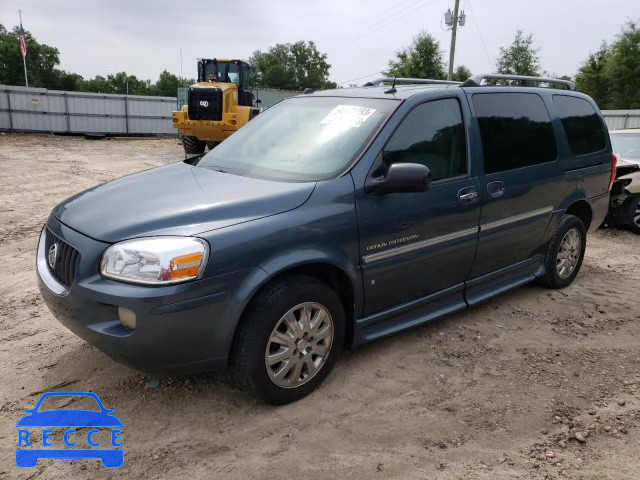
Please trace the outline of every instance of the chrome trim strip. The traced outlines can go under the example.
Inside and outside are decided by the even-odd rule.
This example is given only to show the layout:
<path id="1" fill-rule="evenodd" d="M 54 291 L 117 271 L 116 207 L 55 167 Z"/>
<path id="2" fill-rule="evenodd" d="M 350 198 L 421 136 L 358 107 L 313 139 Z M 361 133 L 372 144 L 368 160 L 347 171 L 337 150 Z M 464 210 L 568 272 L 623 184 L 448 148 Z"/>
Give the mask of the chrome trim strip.
<path id="1" fill-rule="evenodd" d="M 477 234 L 479 230 L 478 226 L 431 238 L 421 241 L 402 246 L 401 246 L 364 256 L 363 261 L 364 264 L 369 264 L 396 256 L 426 248 L 450 241 Z"/>
<path id="2" fill-rule="evenodd" d="M 37 256 L 37 271 L 40 278 L 49 290 L 50 290 L 57 295 L 66 295 L 69 291 L 53 277 L 49 271 L 46 263 L 45 240 L 46 235 L 45 230 L 48 227 L 44 227 L 41 233 L 38 245 Z"/>
<path id="3" fill-rule="evenodd" d="M 490 230 L 527 219 L 551 213 L 553 210 L 553 206 L 549 206 L 542 208 L 538 209 L 505 218 L 480 225 L 480 232 Z"/>

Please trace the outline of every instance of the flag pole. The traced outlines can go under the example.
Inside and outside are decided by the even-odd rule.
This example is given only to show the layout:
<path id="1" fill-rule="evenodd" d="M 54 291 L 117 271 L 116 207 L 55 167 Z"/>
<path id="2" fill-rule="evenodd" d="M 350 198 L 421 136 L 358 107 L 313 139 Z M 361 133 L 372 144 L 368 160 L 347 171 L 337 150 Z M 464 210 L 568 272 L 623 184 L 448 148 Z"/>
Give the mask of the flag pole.
<path id="1" fill-rule="evenodd" d="M 28 81 L 26 65 L 26 57 L 27 56 L 23 55 L 23 64 L 24 68 L 25 84 L 27 88 L 28 86 Z M 21 10 L 19 10 L 19 14 L 20 22 L 21 27 L 22 27 L 22 23 Z M 26 43 L 26 38 L 25 41 Z"/>

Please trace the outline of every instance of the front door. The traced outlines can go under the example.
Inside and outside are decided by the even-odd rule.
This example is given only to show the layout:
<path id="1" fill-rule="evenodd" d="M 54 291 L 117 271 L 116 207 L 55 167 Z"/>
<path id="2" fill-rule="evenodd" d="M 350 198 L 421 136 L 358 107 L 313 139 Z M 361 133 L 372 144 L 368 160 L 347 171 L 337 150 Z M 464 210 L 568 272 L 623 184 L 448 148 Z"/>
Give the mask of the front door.
<path id="1" fill-rule="evenodd" d="M 463 305 L 464 281 L 470 271 L 476 250 L 480 208 L 479 179 L 470 174 L 469 151 L 464 119 L 470 118 L 465 96 L 461 93 L 456 97 L 433 100 L 416 105 L 399 125 L 380 153 L 368 175 L 376 177 L 383 175 L 392 163 L 417 163 L 425 165 L 431 170 L 433 184 L 429 190 L 419 193 L 397 193 L 380 196 L 366 195 L 362 188 L 355 193 L 360 233 L 360 247 L 365 297 L 364 317 L 441 292 Z"/>

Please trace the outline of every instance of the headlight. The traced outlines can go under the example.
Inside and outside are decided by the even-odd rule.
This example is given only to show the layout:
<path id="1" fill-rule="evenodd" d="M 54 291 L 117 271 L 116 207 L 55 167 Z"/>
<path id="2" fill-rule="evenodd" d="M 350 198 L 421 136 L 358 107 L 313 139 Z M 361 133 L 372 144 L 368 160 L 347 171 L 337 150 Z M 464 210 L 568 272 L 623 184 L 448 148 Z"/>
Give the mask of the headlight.
<path id="1" fill-rule="evenodd" d="M 209 250 L 208 244 L 203 240 L 191 237 L 151 237 L 124 241 L 110 246 L 103 255 L 101 262 L 101 274 L 105 277 L 116 280 L 147 285 L 162 285 L 178 283 L 200 278 L 204 272 L 206 266 Z"/>

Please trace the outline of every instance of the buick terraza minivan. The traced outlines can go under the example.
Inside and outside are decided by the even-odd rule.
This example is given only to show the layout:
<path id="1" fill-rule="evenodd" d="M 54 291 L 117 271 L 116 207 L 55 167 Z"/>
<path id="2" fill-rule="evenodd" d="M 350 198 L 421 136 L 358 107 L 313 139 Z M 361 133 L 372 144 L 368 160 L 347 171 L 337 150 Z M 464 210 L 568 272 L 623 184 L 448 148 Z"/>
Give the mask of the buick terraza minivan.
<path id="1" fill-rule="evenodd" d="M 310 93 L 286 100 L 267 110 L 208 154 L 111 181 L 71 197 L 53 210 L 42 232 L 36 256 L 40 290 L 50 310 L 66 327 L 116 360 L 144 371 L 197 371 L 231 366 L 242 385 L 269 403 L 282 404 L 309 394 L 327 376 L 342 348 L 360 345 L 463 309 L 535 279 L 548 288 L 566 288 L 579 272 L 585 251 L 587 232 L 599 226 L 605 217 L 615 161 L 606 127 L 592 98 L 576 92 L 570 82 L 546 81 L 562 88 L 543 88 L 540 78 L 476 76 L 459 85 L 426 81 L 375 82 L 372 86 Z"/>

